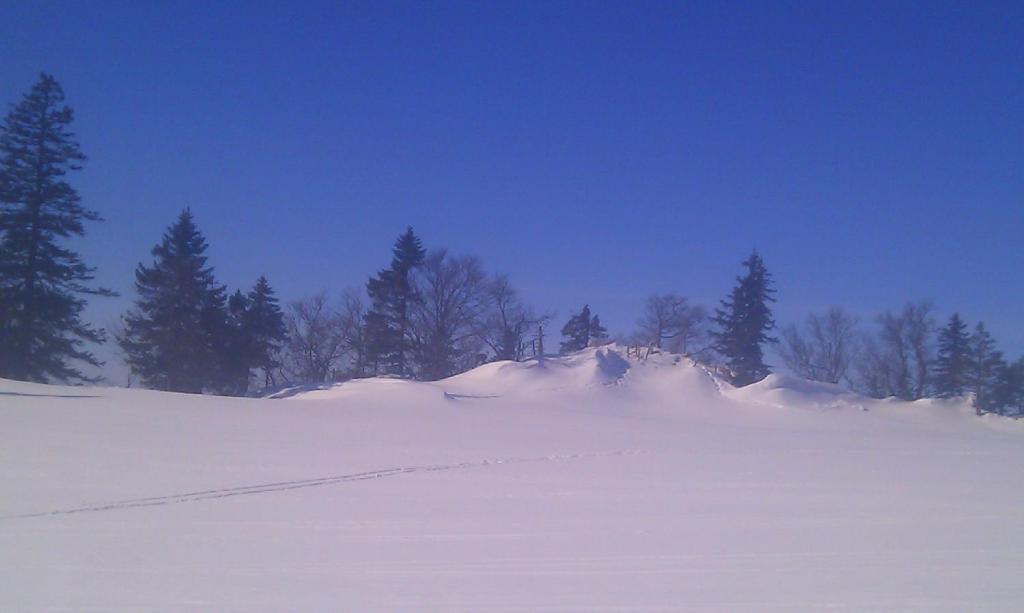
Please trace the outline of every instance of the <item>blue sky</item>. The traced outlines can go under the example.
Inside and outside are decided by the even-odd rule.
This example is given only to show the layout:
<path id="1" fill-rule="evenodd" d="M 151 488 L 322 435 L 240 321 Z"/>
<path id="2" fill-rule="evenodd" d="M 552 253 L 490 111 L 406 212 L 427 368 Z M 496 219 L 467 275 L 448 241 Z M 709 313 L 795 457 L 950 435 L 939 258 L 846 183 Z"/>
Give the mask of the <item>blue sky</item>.
<path id="1" fill-rule="evenodd" d="M 971 323 L 983 318 L 1012 356 L 1024 352 L 1024 120 L 1024 3 L 722 2 L 697 3 L 185 2 L 0 2 L 0 104 L 14 103 L 45 70 L 63 83 L 89 163 L 74 181 L 87 203 L 107 217 L 79 245 L 103 283 L 124 295 L 89 307 L 89 316 L 102 326 L 129 305 L 134 269 L 183 207 L 190 206 L 211 245 L 210 257 L 222 282 L 246 288 L 263 273 L 285 299 L 362 284 L 369 274 L 387 263 L 392 239 L 410 223 L 430 246 L 479 255 L 490 270 L 507 272 L 535 306 L 563 317 L 588 302 L 614 332 L 630 330 L 647 293 L 673 290 L 711 306 L 729 291 L 742 259 L 756 246 L 777 280 L 780 324 L 834 303 L 869 317 L 910 300 L 932 299 L 941 318 L 958 309 Z"/>

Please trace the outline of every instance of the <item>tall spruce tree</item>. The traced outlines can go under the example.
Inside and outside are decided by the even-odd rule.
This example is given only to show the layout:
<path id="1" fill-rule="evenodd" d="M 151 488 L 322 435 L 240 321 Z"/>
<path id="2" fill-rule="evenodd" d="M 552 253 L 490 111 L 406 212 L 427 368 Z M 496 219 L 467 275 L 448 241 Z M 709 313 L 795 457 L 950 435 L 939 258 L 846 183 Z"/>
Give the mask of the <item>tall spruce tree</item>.
<path id="1" fill-rule="evenodd" d="M 227 299 L 226 319 L 217 336 L 214 353 L 218 376 L 214 386 L 217 391 L 226 395 L 243 396 L 248 392 L 249 379 L 253 365 L 253 337 L 249 328 L 248 314 L 250 307 L 248 296 L 237 290 Z"/>
<path id="2" fill-rule="evenodd" d="M 147 386 L 159 390 L 200 393 L 206 389 L 222 389 L 227 378 L 222 367 L 226 323 L 225 288 L 216 283 L 212 268 L 206 265 L 207 243 L 196 226 L 190 210 L 186 209 L 164 235 L 162 241 L 152 250 L 153 264 L 148 267 L 140 263 L 137 267 L 135 287 L 138 294 L 134 309 L 124 316 L 124 329 L 118 340 L 131 371 L 140 377 Z"/>
<path id="3" fill-rule="evenodd" d="M 721 301 L 721 307 L 716 310 L 716 316 L 712 319 L 719 328 L 712 333 L 715 350 L 726 358 L 732 381 L 736 386 L 744 386 L 759 381 L 770 373 L 769 367 L 764 363 L 762 344 L 777 341 L 767 334 L 775 326 L 769 304 L 775 301 L 773 295 L 775 291 L 771 286 L 771 275 L 767 271 L 760 256 L 755 250 L 742 264 L 747 270 L 745 275 L 737 278 L 737 284 L 728 298 Z"/>
<path id="4" fill-rule="evenodd" d="M 286 332 L 283 315 L 277 298 L 266 277 L 261 275 L 252 290 L 247 294 L 247 310 L 245 316 L 245 328 L 248 339 L 249 361 L 250 367 L 261 370 L 264 380 L 264 388 L 271 388 L 276 384 L 272 372 L 280 365 L 276 357 L 279 349 L 286 339 Z"/>
<path id="5" fill-rule="evenodd" d="M 410 308 L 420 299 L 411 277 L 414 270 L 423 264 L 426 252 L 412 228 L 408 227 L 406 231 L 397 239 L 393 248 L 393 258 L 390 268 L 381 271 L 367 282 L 367 291 L 372 305 L 365 318 L 365 328 L 369 363 L 375 366 L 375 371 L 407 377 L 412 375 L 410 360 L 411 343 L 409 337 L 409 320 Z"/>
<path id="6" fill-rule="evenodd" d="M 251 291 L 247 295 L 238 290 L 227 300 L 227 318 L 220 341 L 216 345 L 216 357 L 221 375 L 221 383 L 215 389 L 225 394 L 242 396 L 247 394 L 253 370 L 258 368 L 262 371 L 265 389 L 273 384 L 272 369 L 278 365 L 275 355 L 286 335 L 284 319 L 276 298 L 266 278 L 261 276 Z"/>
<path id="7" fill-rule="evenodd" d="M 67 238 L 84 235 L 84 222 L 100 220 L 99 214 L 82 206 L 78 193 L 64 178 L 69 172 L 79 170 L 85 158 L 70 127 L 74 111 L 64 104 L 64 91 L 53 77 L 43 73 L 28 94 L 7 114 L 0 129 L 0 377 L 41 382 L 56 381 L 93 381 L 72 364 L 76 361 L 98 367 L 100 363 L 85 345 L 105 341 L 105 333 L 81 321 L 86 295 L 114 296 L 113 291 L 88 286 L 95 270 L 84 263 L 78 254 L 63 244 Z"/>
<path id="8" fill-rule="evenodd" d="M 934 378 L 935 390 L 940 397 L 947 398 L 962 396 L 967 389 L 970 364 L 969 356 L 970 348 L 970 338 L 967 332 L 967 326 L 956 312 L 954 313 L 945 327 L 938 334 L 938 355 L 935 363 Z"/>
<path id="9" fill-rule="evenodd" d="M 969 340 L 968 351 L 968 358 L 967 389 L 974 394 L 974 405 L 979 414 L 993 409 L 993 397 L 1000 371 L 1003 366 L 1002 353 L 996 350 L 994 341 L 983 322 L 979 322 Z"/>

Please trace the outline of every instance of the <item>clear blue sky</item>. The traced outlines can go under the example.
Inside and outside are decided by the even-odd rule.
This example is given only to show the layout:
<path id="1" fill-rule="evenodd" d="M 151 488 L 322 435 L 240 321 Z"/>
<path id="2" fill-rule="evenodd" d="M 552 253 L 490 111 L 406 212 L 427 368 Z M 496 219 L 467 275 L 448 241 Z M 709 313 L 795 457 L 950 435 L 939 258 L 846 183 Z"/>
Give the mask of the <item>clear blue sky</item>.
<path id="1" fill-rule="evenodd" d="M 932 299 L 942 317 L 958 309 L 971 323 L 983 318 L 1012 356 L 1024 349 L 1024 3 L 724 2 L 693 3 L 421 2 L 0 2 L 0 104 L 15 102 L 45 70 L 64 85 L 89 162 L 73 183 L 108 222 L 93 225 L 80 247 L 102 282 L 124 295 L 90 307 L 90 318 L 103 325 L 132 300 L 133 270 L 184 206 L 191 206 L 211 245 L 210 256 L 221 280 L 234 289 L 266 273 L 284 299 L 361 284 L 388 261 L 391 240 L 410 223 L 429 246 L 480 255 L 490 270 L 507 272 L 534 305 L 563 317 L 586 301 L 615 332 L 631 328 L 647 293 L 675 290 L 709 306 L 729 291 L 743 257 L 756 246 L 777 280 L 780 324 L 835 303 L 868 317 L 911 300 Z"/>

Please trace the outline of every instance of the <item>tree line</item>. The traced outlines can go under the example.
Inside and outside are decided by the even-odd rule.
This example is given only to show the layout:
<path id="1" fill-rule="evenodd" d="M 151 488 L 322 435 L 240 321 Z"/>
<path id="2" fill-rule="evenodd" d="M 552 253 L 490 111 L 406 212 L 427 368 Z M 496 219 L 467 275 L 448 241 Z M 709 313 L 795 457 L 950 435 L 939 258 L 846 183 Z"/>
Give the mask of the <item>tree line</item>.
<path id="1" fill-rule="evenodd" d="M 441 379 L 493 360 L 543 359 L 551 316 L 527 306 L 506 275 L 486 273 L 479 258 L 426 248 L 411 227 L 396 238 L 389 265 L 367 279 L 364 291 L 348 290 L 335 300 L 324 291 L 281 306 L 266 276 L 259 277 L 248 290 L 230 292 L 217 281 L 206 256 L 207 242 L 186 208 L 151 251 L 152 263 L 139 263 L 135 272 L 136 300 L 112 334 L 131 372 L 147 387 L 162 390 L 242 395 L 281 387 L 380 375 L 429 380 Z M 773 337 L 775 290 L 762 258 L 755 252 L 742 262 L 744 273 L 713 313 L 676 293 L 649 296 L 634 333 L 613 338 L 644 355 L 661 350 L 686 355 L 739 386 L 759 381 L 771 372 L 764 349 L 775 344 L 785 365 L 797 375 L 816 381 L 843 384 L 868 395 L 913 400 L 927 396 L 958 397 L 970 393 L 978 412 L 1024 413 L 1024 359 L 1006 361 L 981 321 L 970 331 L 958 313 L 939 329 L 928 302 L 910 303 L 900 311 L 880 313 L 872 330 L 862 330 L 856 317 L 839 308 L 811 314 L 800 324 L 781 328 L 781 339 Z M 99 214 L 85 207 L 65 176 L 80 169 L 85 158 L 70 127 L 74 116 L 57 81 L 45 73 L 6 117 L 0 129 L 0 376 L 19 380 L 91 382 L 75 364 L 101 365 L 87 346 L 106 341 L 107 333 L 81 320 L 87 297 L 116 295 L 92 284 L 95 272 L 67 244 L 67 239 L 84 236 L 86 223 L 101 221 Z M 588 303 L 561 326 L 562 354 L 609 342 L 609 333 Z"/>
<path id="2" fill-rule="evenodd" d="M 281 382 L 288 384 L 314 383 L 372 376 L 390 376 L 428 380 L 443 379 L 491 360 L 521 360 L 540 354 L 539 338 L 549 317 L 534 310 L 523 301 L 506 275 L 487 273 L 478 257 L 455 255 L 444 249 L 426 250 L 412 228 L 408 228 L 394 243 L 390 265 L 367 279 L 364 296 L 357 290 L 347 289 L 338 301 L 332 301 L 324 291 L 292 302 L 284 316 L 286 332 L 278 371 Z"/>
<path id="3" fill-rule="evenodd" d="M 906 304 L 901 310 L 884 312 L 874 317 L 874 329 L 862 330 L 856 317 L 837 307 L 808 315 L 802 324 L 783 328 L 780 354 L 785 364 L 796 374 L 811 380 L 842 384 L 867 395 L 879 398 L 896 397 L 905 400 L 915 400 L 927 397 L 954 398 L 970 395 L 977 411 L 1015 415 L 1024 414 L 1024 358 L 1008 361 L 996 347 L 996 343 L 983 322 L 977 322 L 971 331 L 959 313 L 954 313 L 942 327 L 935 321 L 932 305 L 927 301 Z"/>

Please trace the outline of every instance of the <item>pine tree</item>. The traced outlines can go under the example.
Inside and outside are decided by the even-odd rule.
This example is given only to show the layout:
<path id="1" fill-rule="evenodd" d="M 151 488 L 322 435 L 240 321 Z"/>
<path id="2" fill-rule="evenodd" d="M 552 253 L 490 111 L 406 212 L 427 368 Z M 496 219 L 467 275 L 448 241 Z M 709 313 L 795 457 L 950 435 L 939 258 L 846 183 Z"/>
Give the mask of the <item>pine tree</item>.
<path id="1" fill-rule="evenodd" d="M 1002 354 L 995 350 L 994 341 L 982 322 L 979 322 L 969 340 L 967 385 L 969 390 L 974 394 L 974 405 L 979 414 L 992 409 L 992 397 L 1000 369 L 1003 365 Z"/>
<path id="2" fill-rule="evenodd" d="M 608 337 L 607 329 L 600 323 L 599 316 L 595 314 L 590 321 L 589 331 L 590 343 L 597 343 L 605 341 Z"/>
<path id="3" fill-rule="evenodd" d="M 223 394 L 243 396 L 247 394 L 253 369 L 262 369 L 265 387 L 270 387 L 273 381 L 272 369 L 279 364 L 274 357 L 286 335 L 283 315 L 267 279 L 261 276 L 247 295 L 238 290 L 228 299 L 225 324 L 219 333 L 213 335 L 217 377 L 210 387 Z"/>
<path id="4" fill-rule="evenodd" d="M 590 341 L 590 332 L 591 312 L 588 305 L 585 305 L 580 313 L 572 315 L 562 329 L 561 334 L 565 339 L 561 344 L 560 349 L 562 353 L 569 353 L 581 350 L 587 347 Z"/>
<path id="5" fill-rule="evenodd" d="M 363 323 L 363 336 L 366 342 L 365 365 L 369 367 L 372 373 L 377 374 L 388 372 L 396 343 L 393 329 L 388 326 L 385 314 L 381 311 L 374 310 L 372 306 L 365 316 Z M 374 290 L 367 286 L 372 300 L 375 294 Z"/>
<path id="6" fill-rule="evenodd" d="M 774 302 L 773 294 L 775 290 L 771 288 L 771 276 L 767 271 L 760 257 L 755 250 L 742 264 L 747 270 L 746 275 L 737 278 L 737 284 L 728 298 L 721 301 L 721 308 L 716 309 L 716 315 L 713 319 L 719 329 L 712 333 L 715 342 L 714 348 L 726 358 L 733 383 L 738 386 L 744 386 L 762 379 L 771 372 L 763 360 L 762 344 L 776 341 L 767 334 L 775 325 L 768 303 Z"/>
<path id="7" fill-rule="evenodd" d="M 592 315 L 589 305 L 585 305 L 580 313 L 571 316 L 560 332 L 566 338 L 561 344 L 560 349 L 562 353 L 569 353 L 581 350 L 589 346 L 594 342 L 601 341 L 607 338 L 607 330 L 601 325 L 599 316 Z"/>
<path id="8" fill-rule="evenodd" d="M 414 233 L 412 227 L 408 227 L 405 233 L 399 237 L 393 250 L 393 259 L 391 268 L 395 282 L 392 302 L 394 323 L 396 328 L 397 346 L 396 361 L 397 373 L 402 376 L 407 376 L 411 373 L 408 361 L 410 346 L 408 338 L 409 328 L 409 308 L 419 300 L 419 296 L 411 281 L 411 272 L 424 263 L 426 253 L 419 238 Z"/>
<path id="9" fill-rule="evenodd" d="M 970 338 L 967 332 L 967 326 L 957 313 L 953 313 L 946 327 L 939 332 L 938 339 L 938 356 L 935 363 L 934 380 L 935 389 L 940 397 L 949 398 L 961 396 L 965 391 L 968 383 L 969 357 L 969 344 Z"/>
<path id="10" fill-rule="evenodd" d="M 275 356 L 286 339 L 286 333 L 283 315 L 274 292 L 265 276 L 260 276 L 255 285 L 248 295 L 248 307 L 245 317 L 245 327 L 249 342 L 249 363 L 251 367 L 260 369 L 263 373 L 265 389 L 274 386 L 273 370 L 280 365 Z"/>
<path id="11" fill-rule="evenodd" d="M 227 299 L 226 319 L 215 339 L 214 352 L 218 375 L 213 387 L 219 392 L 226 395 L 243 396 L 247 393 L 252 365 L 252 350 L 253 338 L 249 326 L 248 314 L 250 307 L 249 299 L 239 289 Z"/>
<path id="12" fill-rule="evenodd" d="M 1013 363 L 1001 365 L 995 383 L 992 400 L 993 408 L 1001 414 L 1019 416 L 1024 414 L 1024 356 Z"/>
<path id="13" fill-rule="evenodd" d="M 0 377 L 37 381 L 93 381 L 68 362 L 77 361 L 94 366 L 101 364 L 84 344 L 104 342 L 106 334 L 81 320 L 86 295 L 113 296 L 112 291 L 90 287 L 87 283 L 94 279 L 94 268 L 87 266 L 78 254 L 61 244 L 65 239 L 84 235 L 84 222 L 101 220 L 97 213 L 82 206 L 78 193 L 64 178 L 69 172 L 79 170 L 85 158 L 70 127 L 74 111 L 64 104 L 64 91 L 53 77 L 44 73 L 26 96 L 7 115 L 0 130 Z"/>
<path id="14" fill-rule="evenodd" d="M 226 379 L 222 366 L 226 323 L 225 288 L 216 283 L 212 268 L 206 265 L 207 243 L 195 225 L 191 211 L 186 209 L 164 235 L 162 241 L 152 250 L 153 264 L 148 267 L 140 263 L 137 267 L 135 287 L 138 294 L 134 309 L 124 317 L 124 330 L 118 341 L 126 356 L 126 362 L 133 373 L 141 377 L 146 386 L 159 390 L 200 393 L 205 389 L 221 389 Z"/>
<path id="15" fill-rule="evenodd" d="M 368 344 L 368 361 L 384 372 L 406 376 L 412 375 L 409 360 L 411 345 L 409 338 L 409 309 L 420 299 L 411 280 L 411 273 L 424 263 L 425 251 L 420 240 L 414 233 L 413 228 L 409 227 L 395 242 L 391 267 L 380 272 L 366 283 L 371 305 L 365 321 Z"/>

